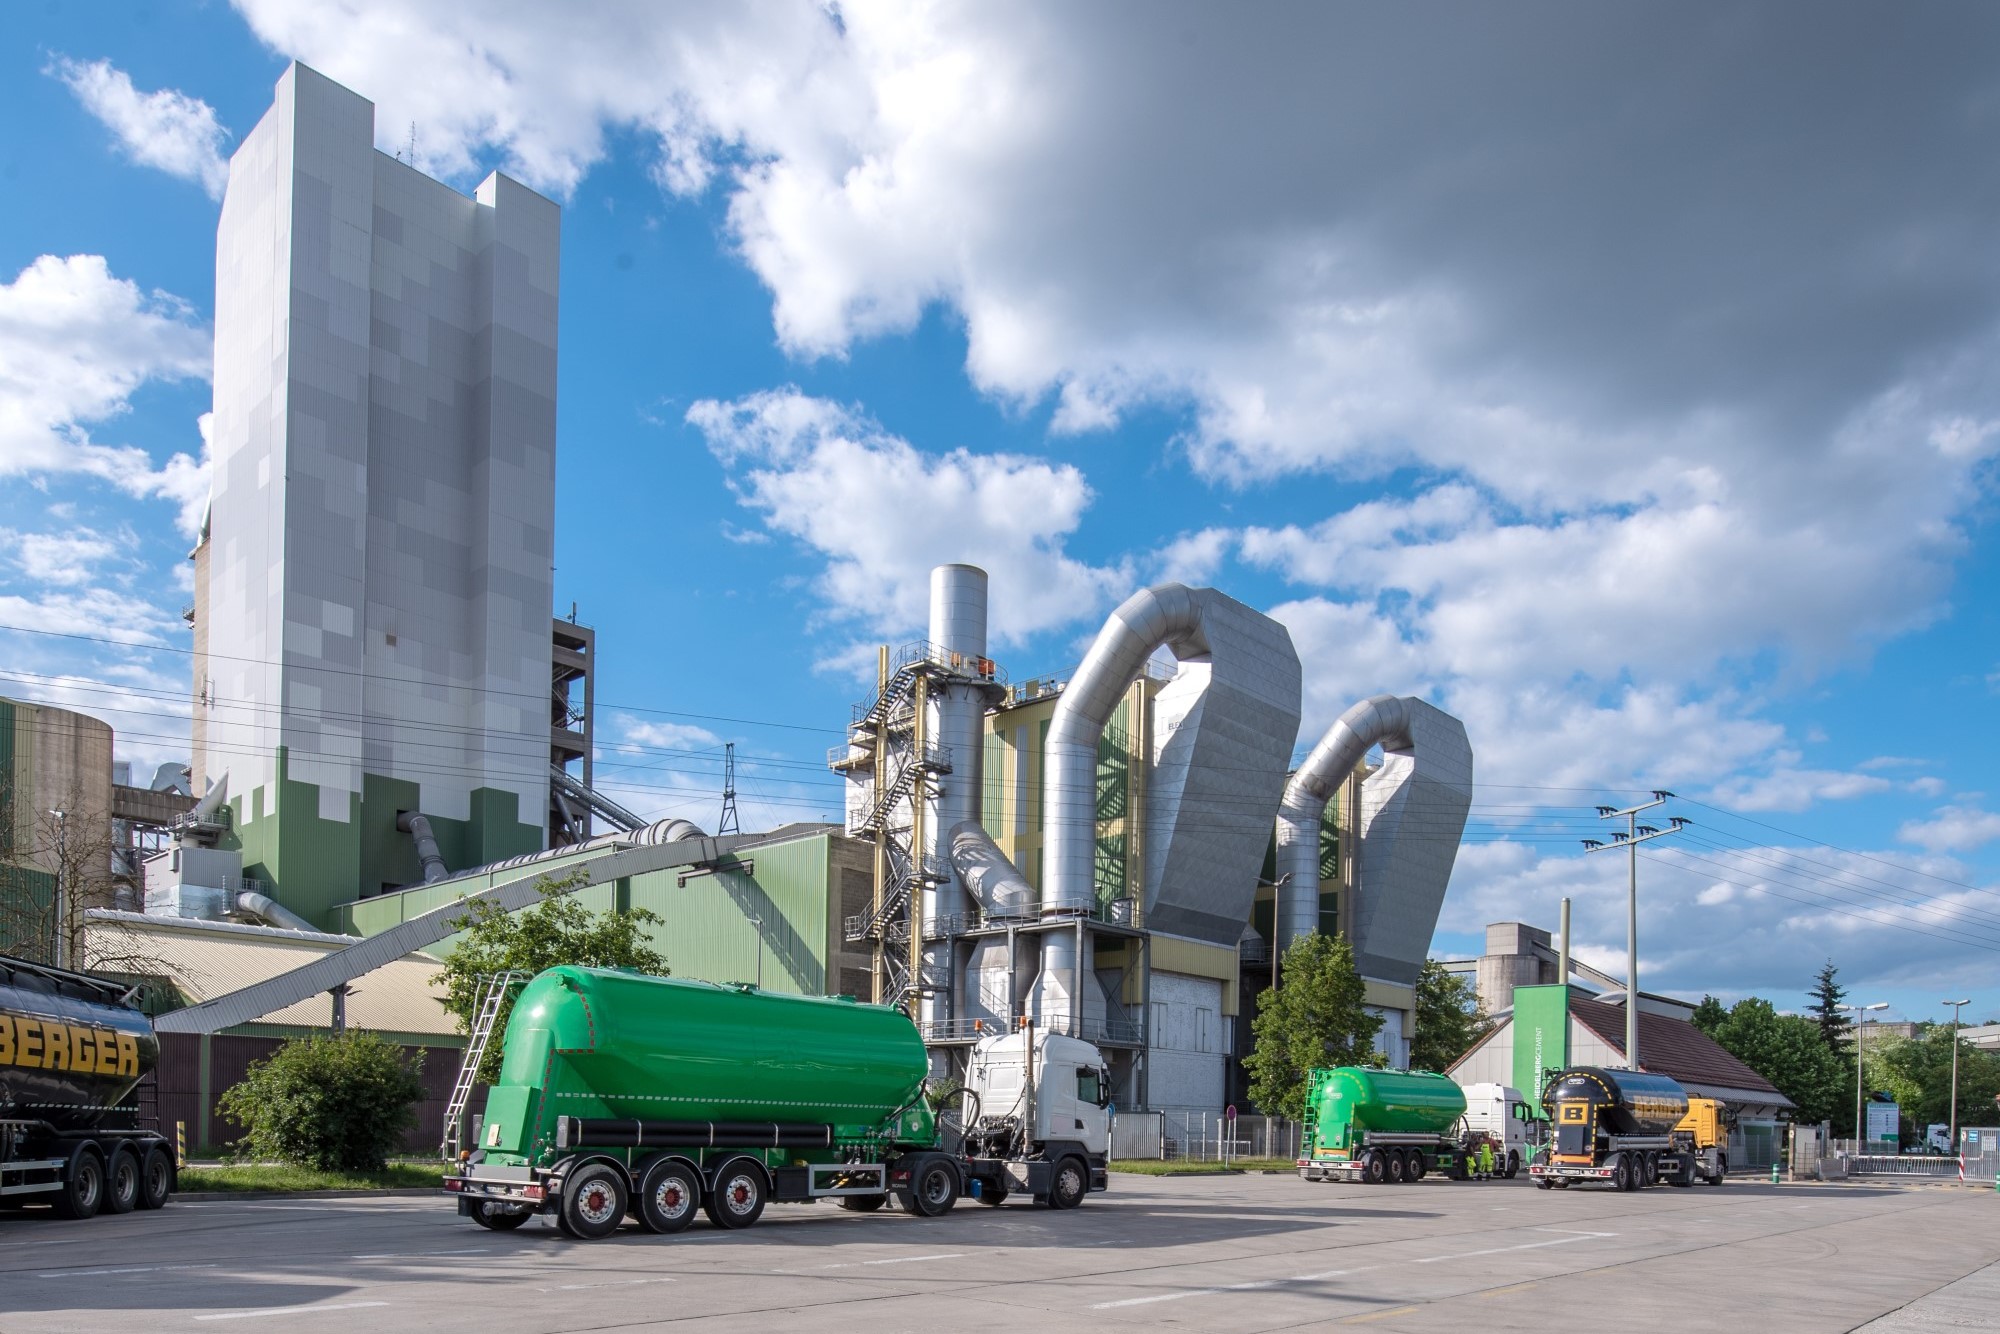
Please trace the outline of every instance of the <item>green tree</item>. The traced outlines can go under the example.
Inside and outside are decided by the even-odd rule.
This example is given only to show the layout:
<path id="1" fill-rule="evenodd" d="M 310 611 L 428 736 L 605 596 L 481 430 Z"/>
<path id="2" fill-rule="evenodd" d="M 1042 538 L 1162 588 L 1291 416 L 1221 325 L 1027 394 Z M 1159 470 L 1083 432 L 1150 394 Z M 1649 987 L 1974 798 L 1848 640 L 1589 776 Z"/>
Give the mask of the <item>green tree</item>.
<path id="1" fill-rule="evenodd" d="M 1829 959 L 1817 973 L 1810 994 L 1812 1001 L 1809 1012 L 1817 1024 L 1823 1041 L 1830 1050 L 1845 1056 L 1849 1049 L 1849 1035 L 1852 1026 L 1843 1007 L 1848 990 L 1837 981 L 1837 966 Z"/>
<path id="2" fill-rule="evenodd" d="M 561 880 L 545 876 L 537 885 L 542 901 L 523 911 L 511 914 L 486 901 L 474 901 L 453 926 L 467 934 L 432 981 L 446 986 L 445 1008 L 457 1017 L 462 1032 L 470 1033 L 481 987 L 487 978 L 509 970 L 531 975 L 559 965 L 629 969 L 656 976 L 670 975 L 668 959 L 650 946 L 644 929 L 665 923 L 658 915 L 642 909 L 625 912 L 591 912 L 570 893 L 583 879 L 578 872 Z M 487 1046 L 478 1076 L 486 1084 L 497 1082 L 504 1045 L 496 1041 Z M 510 995 L 496 1020 L 495 1033 L 503 1032 L 512 1006 Z"/>
<path id="3" fill-rule="evenodd" d="M 1301 1117 L 1309 1070 L 1345 1065 L 1379 1065 L 1382 1061 L 1372 1044 L 1384 1021 L 1365 1009 L 1365 988 L 1347 938 L 1314 932 L 1298 938 L 1281 959 L 1280 987 L 1267 989 L 1259 996 L 1252 1026 L 1254 1048 L 1244 1063 L 1250 1076 L 1249 1097 L 1266 1114 Z"/>
<path id="4" fill-rule="evenodd" d="M 1692 1025 L 1712 1038 L 1727 1018 L 1728 1010 L 1722 1003 L 1711 995 L 1705 994 L 1691 1017 Z"/>
<path id="5" fill-rule="evenodd" d="M 1805 1125 L 1831 1119 L 1837 1126 L 1852 1119 L 1852 1079 L 1845 1060 L 1825 1046 L 1818 1024 L 1811 1018 L 1778 1014 L 1769 1001 L 1753 997 L 1738 1002 L 1709 1034 L 1723 1047 L 1766 1078 L 1797 1106 L 1793 1119 Z"/>
<path id="6" fill-rule="evenodd" d="M 1920 1132 L 1930 1124 L 1950 1124 L 1952 1026 L 1928 1023 L 1915 1038 L 1879 1037 L 1868 1042 L 1864 1075 L 1868 1091 L 1888 1091 L 1901 1108 L 1905 1124 Z M 1959 1042 L 1957 1123 L 1978 1125 L 1990 1119 L 2000 1087 L 2000 1056 Z"/>
<path id="7" fill-rule="evenodd" d="M 1410 1058 L 1411 1069 L 1441 1071 L 1463 1054 L 1490 1030 L 1491 1022 L 1481 1008 L 1475 986 L 1470 979 L 1450 971 L 1436 960 L 1425 960 L 1415 988 L 1414 1027 Z"/>
<path id="8" fill-rule="evenodd" d="M 401 1049 L 376 1033 L 353 1031 L 340 1035 L 319 1035 L 289 1040 L 268 1058 L 250 1064 L 243 1079 L 219 1098 L 218 1110 L 247 1130 L 237 1145 L 238 1156 L 264 1161 L 282 1161 L 326 1171 L 381 1171 L 389 1152 L 401 1148 L 407 1133 L 416 1127 L 415 1105 L 424 1098 L 420 1054 L 414 1063 L 405 1063 Z"/>

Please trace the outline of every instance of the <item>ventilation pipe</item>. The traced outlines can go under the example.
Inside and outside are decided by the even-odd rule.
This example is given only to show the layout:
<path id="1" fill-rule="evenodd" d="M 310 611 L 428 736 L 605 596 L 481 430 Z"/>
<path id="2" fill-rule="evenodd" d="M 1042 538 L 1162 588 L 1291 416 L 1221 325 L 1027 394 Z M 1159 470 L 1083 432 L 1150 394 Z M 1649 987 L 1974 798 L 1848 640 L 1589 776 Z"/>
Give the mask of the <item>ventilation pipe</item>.
<path id="1" fill-rule="evenodd" d="M 239 892 L 234 896 L 233 911 L 256 918 L 270 926 L 322 934 L 320 928 L 286 908 L 265 894 L 253 892 Z"/>
<path id="2" fill-rule="evenodd" d="M 423 884 L 433 884 L 448 877 L 449 871 L 442 857 L 433 831 L 427 818 L 418 812 L 404 812 L 398 815 L 396 823 L 398 830 L 411 834 L 422 866 Z"/>
<path id="3" fill-rule="evenodd" d="M 987 919 L 1028 919 L 1035 915 L 1036 893 L 977 820 L 965 820 L 948 830 L 951 862 L 955 875 L 976 902 Z"/>
<path id="4" fill-rule="evenodd" d="M 1226 879 L 1241 865 L 1246 892 L 1254 891 L 1255 868 L 1283 780 L 1284 756 L 1297 725 L 1301 668 L 1284 627 L 1216 591 L 1169 583 L 1136 593 L 1112 613 L 1059 699 L 1044 747 L 1044 919 L 1083 918 L 1095 910 L 1096 778 L 1099 739 L 1120 701 L 1155 652 L 1166 647 L 1182 664 L 1159 700 L 1162 715 L 1150 755 L 1136 758 L 1153 766 L 1155 800 L 1148 812 L 1144 896 L 1151 926 L 1225 944 L 1235 941 L 1250 904 L 1233 900 Z M 1030 1013 L 1039 1019 L 1102 1018 L 1105 1002 L 1091 969 L 1089 932 L 1044 931 L 1041 971 L 1030 994 Z"/>
<path id="5" fill-rule="evenodd" d="M 931 653 L 950 674 L 934 678 L 925 696 L 927 740 L 950 753 L 951 773 L 940 776 L 926 802 L 923 847 L 916 850 L 925 863 L 947 867 L 947 878 L 922 888 L 923 920 L 927 929 L 942 918 L 969 915 L 969 897 L 953 856 L 955 832 L 979 819 L 984 718 L 989 687 L 979 678 L 978 665 L 987 653 L 988 577 L 984 570 L 967 564 L 945 564 L 931 570 L 928 636 Z M 949 939 L 927 941 L 922 947 L 924 974 L 933 977 L 949 974 L 953 964 Z M 919 1015 L 929 1023 L 953 1018 L 951 989 L 945 986 L 921 997 Z"/>
<path id="6" fill-rule="evenodd" d="M 1319 917 L 1319 884 L 1320 832 L 1324 812 L 1342 783 L 1375 745 L 1399 739 L 1407 746 L 1408 713 L 1404 699 L 1381 694 L 1353 705 L 1335 721 L 1291 778 L 1285 790 L 1276 829 L 1276 862 L 1285 908 L 1276 946 L 1281 953 L 1300 937 L 1317 930 Z"/>
<path id="7" fill-rule="evenodd" d="M 213 824 L 218 812 L 228 796 L 229 773 L 225 771 L 210 783 L 207 791 L 193 809 L 188 818 L 189 824 Z"/>

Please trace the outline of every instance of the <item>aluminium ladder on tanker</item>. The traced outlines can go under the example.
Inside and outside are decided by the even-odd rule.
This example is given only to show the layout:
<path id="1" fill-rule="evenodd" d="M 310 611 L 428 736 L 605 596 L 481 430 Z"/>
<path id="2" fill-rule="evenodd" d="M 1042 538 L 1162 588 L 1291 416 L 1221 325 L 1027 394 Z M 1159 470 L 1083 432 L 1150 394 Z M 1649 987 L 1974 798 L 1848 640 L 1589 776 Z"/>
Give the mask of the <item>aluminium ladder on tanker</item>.
<path id="1" fill-rule="evenodd" d="M 462 1146 L 462 1122 L 485 1051 L 500 1014 L 513 987 L 528 980 L 529 974 L 517 969 L 486 976 L 475 995 L 474 1015 L 461 1065 L 445 1111 L 441 1156 L 448 1161 L 455 1159 Z"/>

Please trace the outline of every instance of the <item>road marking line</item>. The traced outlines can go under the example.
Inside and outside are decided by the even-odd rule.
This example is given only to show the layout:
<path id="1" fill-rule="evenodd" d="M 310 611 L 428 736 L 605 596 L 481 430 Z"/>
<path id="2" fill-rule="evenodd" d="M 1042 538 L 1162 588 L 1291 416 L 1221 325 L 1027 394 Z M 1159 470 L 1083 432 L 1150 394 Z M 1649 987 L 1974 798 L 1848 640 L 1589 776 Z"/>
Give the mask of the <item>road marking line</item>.
<path id="1" fill-rule="evenodd" d="M 1502 1288 L 1489 1290 L 1478 1295 L 1484 1297 L 1494 1297 L 1518 1292 L 1539 1286 L 1539 1280 L 1517 1284 Z"/>
<path id="2" fill-rule="evenodd" d="M 944 1253 L 940 1254 L 882 1259 L 860 1262 L 865 1265 L 883 1265 L 956 1258 L 963 1258 L 966 1253 Z"/>
<path id="3" fill-rule="evenodd" d="M 642 1278 L 629 1280 L 594 1283 L 564 1285 L 554 1288 L 538 1288 L 535 1290 L 546 1293 L 561 1291 L 572 1291 L 675 1282 L 674 1278 Z"/>
<path id="4" fill-rule="evenodd" d="M 1090 1309 L 1105 1310 L 1156 1303 L 1166 1301 L 1231 1292 L 1258 1290 L 1276 1286 L 1288 1280 L 1274 1279 L 1200 1289 L 1172 1292 L 1143 1297 L 1094 1304 Z"/>
<path id="5" fill-rule="evenodd" d="M 1337 1322 L 1344 1324 L 1364 1323 L 1392 1316 L 1410 1313 L 1420 1309 L 1414 1305 L 1407 1305 L 1380 1311 L 1349 1317 Z"/>
<path id="6" fill-rule="evenodd" d="M 201 1270 L 219 1268 L 219 1263 L 202 1263 L 116 1268 L 105 1268 L 85 1270 L 65 1270 L 40 1273 L 35 1276 L 45 1279 L 116 1275 L 186 1270 Z"/>
<path id="7" fill-rule="evenodd" d="M 307 1305 L 273 1308 L 265 1308 L 234 1312 L 199 1315 L 193 1318 L 199 1321 L 207 1321 L 265 1317 L 279 1315 L 327 1312 L 386 1306 L 390 1304 L 381 1300 L 321 1305 Z"/>
<path id="8" fill-rule="evenodd" d="M 1548 1247 L 1596 1237 L 1616 1236 L 1615 1233 L 1581 1232 L 1562 1236 L 1552 1240 L 1471 1251 L 1417 1259 L 1412 1263 L 1425 1264 L 1457 1260 L 1493 1254 Z M 1561 1229 L 1537 1229 L 1556 1231 Z"/>

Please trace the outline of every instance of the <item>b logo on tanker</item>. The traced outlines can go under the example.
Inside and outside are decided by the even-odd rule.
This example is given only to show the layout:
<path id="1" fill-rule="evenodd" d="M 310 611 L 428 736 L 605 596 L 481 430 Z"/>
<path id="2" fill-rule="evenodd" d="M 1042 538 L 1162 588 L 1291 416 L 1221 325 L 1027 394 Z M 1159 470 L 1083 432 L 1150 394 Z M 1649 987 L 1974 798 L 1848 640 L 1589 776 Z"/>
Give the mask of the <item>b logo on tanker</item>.
<path id="1" fill-rule="evenodd" d="M 61 1070 L 77 1073 L 132 1077 L 138 1076 L 138 1043 L 135 1035 L 114 1030 L 67 1023 L 50 1018 L 0 1012 L 0 1065 Z"/>

